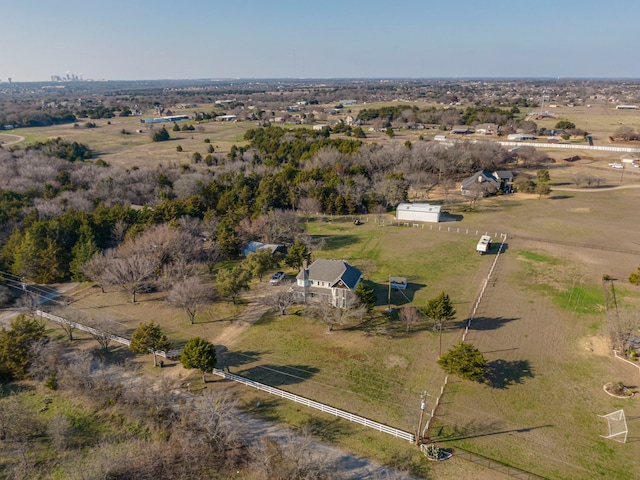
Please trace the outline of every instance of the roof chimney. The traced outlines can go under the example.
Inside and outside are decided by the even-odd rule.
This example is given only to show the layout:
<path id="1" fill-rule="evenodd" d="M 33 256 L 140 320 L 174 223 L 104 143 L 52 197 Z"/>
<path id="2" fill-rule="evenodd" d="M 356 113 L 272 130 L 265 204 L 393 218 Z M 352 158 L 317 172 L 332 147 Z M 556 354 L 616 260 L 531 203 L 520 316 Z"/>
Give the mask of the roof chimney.
<path id="1" fill-rule="evenodd" d="M 303 270 L 308 270 L 308 261 L 309 260 L 305 259 L 303 261 Z"/>

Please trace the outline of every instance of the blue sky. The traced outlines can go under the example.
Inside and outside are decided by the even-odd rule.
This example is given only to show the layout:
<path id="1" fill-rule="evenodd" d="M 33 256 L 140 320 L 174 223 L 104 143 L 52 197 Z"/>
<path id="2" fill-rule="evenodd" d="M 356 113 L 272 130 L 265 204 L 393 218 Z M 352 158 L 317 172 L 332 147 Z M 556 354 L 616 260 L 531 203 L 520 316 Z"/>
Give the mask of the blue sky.
<path id="1" fill-rule="evenodd" d="M 640 78 L 640 0 L 579 1 L 519 0 L 452 1 L 412 0 L 397 1 L 327 0 L 171 0 L 0 0 L 0 81 L 42 81 L 69 71 L 93 79 L 124 80 L 151 79 L 245 78 L 480 77 L 611 77 Z"/>

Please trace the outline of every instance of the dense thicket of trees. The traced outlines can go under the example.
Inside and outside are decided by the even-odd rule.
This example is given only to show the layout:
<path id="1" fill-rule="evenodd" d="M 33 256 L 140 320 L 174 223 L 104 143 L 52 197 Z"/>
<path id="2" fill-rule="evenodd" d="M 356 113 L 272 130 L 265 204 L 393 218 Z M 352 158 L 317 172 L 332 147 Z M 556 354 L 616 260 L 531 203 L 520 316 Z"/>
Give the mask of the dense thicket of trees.
<path id="1" fill-rule="evenodd" d="M 54 139 L 23 149 L 0 150 L 0 230 L 0 268 L 39 283 L 90 278 L 81 267 L 98 252 L 116 247 L 126 239 L 131 240 L 155 225 L 166 224 L 177 230 L 180 218 L 192 221 L 191 234 L 199 238 L 207 238 L 217 246 L 204 251 L 236 258 L 243 243 L 253 240 L 275 243 L 308 242 L 296 211 L 300 210 L 305 217 L 318 213 L 345 215 L 389 209 L 406 200 L 409 188 L 428 191 L 435 184 L 468 175 L 480 169 L 501 169 L 513 155 L 494 143 L 460 144 L 455 150 L 429 143 L 413 148 L 397 145 L 366 145 L 356 140 L 330 138 L 323 132 L 301 129 L 292 132 L 278 127 L 261 127 L 246 131 L 247 145 L 236 147 L 218 166 L 137 168 L 126 169 L 90 162 L 91 150 L 83 145 Z M 132 296 L 138 287 L 129 289 Z"/>

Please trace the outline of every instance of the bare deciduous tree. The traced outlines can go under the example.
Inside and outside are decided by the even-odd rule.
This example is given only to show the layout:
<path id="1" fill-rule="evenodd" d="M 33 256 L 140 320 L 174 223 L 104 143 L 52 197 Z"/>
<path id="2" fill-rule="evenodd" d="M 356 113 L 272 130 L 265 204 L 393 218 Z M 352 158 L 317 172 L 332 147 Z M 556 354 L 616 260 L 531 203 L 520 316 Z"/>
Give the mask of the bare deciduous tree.
<path id="1" fill-rule="evenodd" d="M 321 204 L 316 198 L 308 197 L 300 197 L 298 204 L 298 209 L 308 223 L 311 216 L 320 212 L 321 208 Z"/>
<path id="2" fill-rule="evenodd" d="M 212 286 L 204 284 L 199 277 L 189 277 L 177 283 L 176 283 L 170 291 L 167 297 L 167 301 L 174 306 L 183 309 L 187 314 L 191 324 L 194 324 L 196 314 L 199 308 L 212 301 L 216 294 Z"/>
<path id="3" fill-rule="evenodd" d="M 111 319 L 106 317 L 102 317 L 91 322 L 91 326 L 95 331 L 89 333 L 99 344 L 101 348 L 105 353 L 108 352 L 108 348 L 112 340 L 111 336 L 116 334 L 119 329 L 119 325 Z"/>
<path id="4" fill-rule="evenodd" d="M 289 291 L 287 286 L 287 290 L 281 290 L 275 291 L 265 296 L 261 299 L 263 303 L 269 307 L 274 311 L 280 312 L 283 316 L 286 315 L 287 309 L 296 304 L 297 303 L 293 292 Z"/>
<path id="5" fill-rule="evenodd" d="M 305 433 L 295 433 L 280 441 L 267 438 L 254 445 L 251 452 L 251 469 L 256 479 L 288 478 L 326 480 L 343 478 L 341 474 L 328 458 L 326 454 L 319 451 L 310 435 Z"/>
<path id="6" fill-rule="evenodd" d="M 71 424 L 67 416 L 58 414 L 52 418 L 47 427 L 47 433 L 54 447 L 59 450 L 66 449 L 69 445 L 70 435 L 73 429 Z"/>
<path id="7" fill-rule="evenodd" d="M 399 314 L 399 319 L 402 323 L 406 325 L 406 330 L 408 334 L 412 327 L 418 323 L 420 319 L 420 314 L 417 308 L 412 306 L 405 306 L 400 309 Z"/>

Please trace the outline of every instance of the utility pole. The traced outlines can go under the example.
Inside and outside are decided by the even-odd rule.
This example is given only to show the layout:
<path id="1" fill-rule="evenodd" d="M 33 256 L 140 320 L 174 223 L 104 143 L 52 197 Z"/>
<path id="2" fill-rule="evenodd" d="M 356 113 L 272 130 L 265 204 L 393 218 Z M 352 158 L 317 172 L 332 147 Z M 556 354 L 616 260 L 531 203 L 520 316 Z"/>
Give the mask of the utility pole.
<path id="1" fill-rule="evenodd" d="M 416 445 L 419 445 L 418 446 L 422 444 L 422 426 L 425 408 L 426 408 L 426 399 L 427 393 L 428 392 L 424 391 L 421 395 L 421 410 L 418 428 L 416 434 Z"/>
<path id="2" fill-rule="evenodd" d="M 391 275 L 389 275 L 388 294 L 388 312 L 391 312 L 390 302 L 391 300 Z"/>

